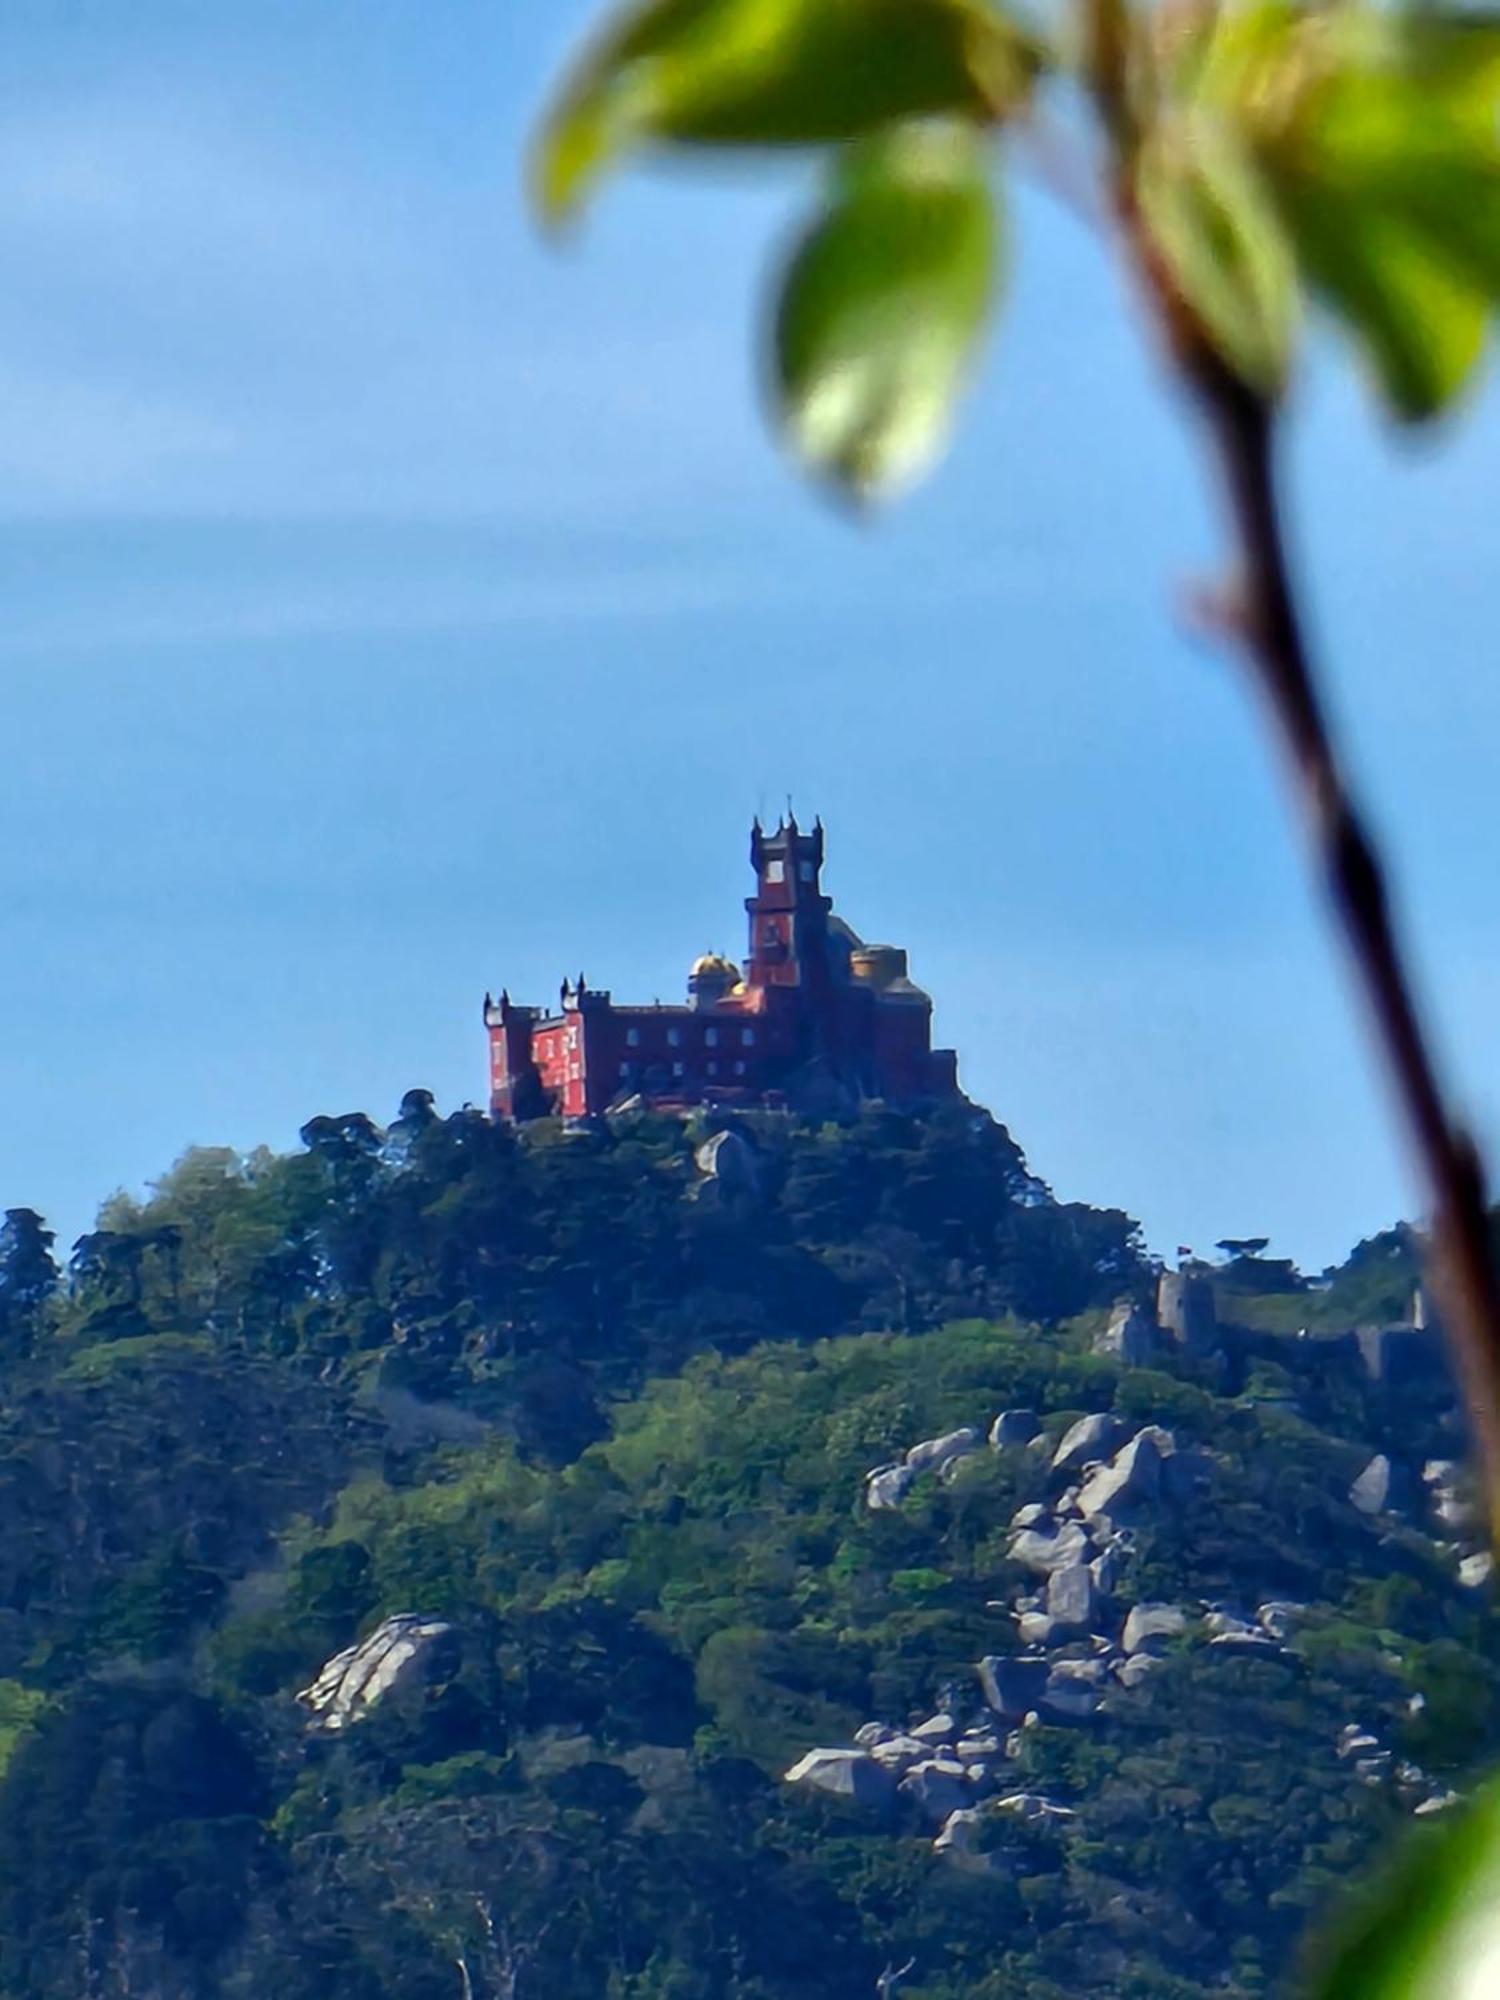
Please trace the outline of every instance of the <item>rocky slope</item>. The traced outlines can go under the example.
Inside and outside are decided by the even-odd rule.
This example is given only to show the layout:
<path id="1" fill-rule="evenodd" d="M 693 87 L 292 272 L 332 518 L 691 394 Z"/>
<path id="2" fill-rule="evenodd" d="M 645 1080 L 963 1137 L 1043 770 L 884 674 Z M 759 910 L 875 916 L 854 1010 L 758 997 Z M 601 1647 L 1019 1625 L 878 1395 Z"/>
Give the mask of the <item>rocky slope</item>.
<path id="1" fill-rule="evenodd" d="M 1269 1264 L 1154 1273 L 1123 1218 L 1051 1203 L 1004 1132 L 983 1119 L 747 1127 L 730 1147 L 666 1123 L 528 1140 L 412 1099 L 384 1133 L 362 1119 L 318 1120 L 288 1160 L 192 1155 L 144 1206 L 115 1202 L 59 1281 L 34 1220 L 0 1230 L 0 1995 L 5 2000 L 599 2000 L 867 2000 L 883 1978 L 909 2000 L 1166 2000 L 1288 1991 L 1308 1923 L 1388 1837 L 1446 1809 L 1500 1735 L 1496 1626 L 1462 1470 L 1462 1440 L 1435 1336 L 1410 1322 L 1411 1243 L 1381 1239 L 1318 1287 Z"/>

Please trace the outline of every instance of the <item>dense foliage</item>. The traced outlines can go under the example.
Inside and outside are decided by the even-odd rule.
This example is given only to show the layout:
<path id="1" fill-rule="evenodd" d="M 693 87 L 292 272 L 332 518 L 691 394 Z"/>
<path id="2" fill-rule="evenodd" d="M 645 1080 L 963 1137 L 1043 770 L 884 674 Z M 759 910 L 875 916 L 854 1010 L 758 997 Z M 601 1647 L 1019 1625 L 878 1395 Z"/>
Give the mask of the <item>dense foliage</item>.
<path id="1" fill-rule="evenodd" d="M 1405 1812 L 1391 1786 L 1361 1784 L 1334 1749 L 1351 1718 L 1445 1781 L 1489 1734 L 1498 1689 L 1485 1598 L 1455 1585 L 1452 1557 L 1413 1521 L 1360 1515 L 1348 1485 L 1376 1443 L 1413 1462 L 1442 1439 L 1443 1389 L 1390 1396 L 1341 1345 L 1260 1332 L 1239 1356 L 1133 1369 L 1092 1351 L 1109 1302 L 1152 1283 L 1128 1217 L 1055 1203 L 1002 1128 L 975 1111 L 817 1126 L 768 1117 L 743 1126 L 740 1176 L 705 1174 L 681 1122 L 645 1120 L 592 1136 L 511 1130 L 411 1095 L 388 1131 L 361 1117 L 313 1120 L 293 1157 L 192 1153 L 142 1203 L 115 1197 L 62 1273 L 41 1220 L 15 1210 L 0 1235 L 0 1992 L 6 2000 L 283 1998 L 789 2000 L 874 1995 L 883 1967 L 916 1962 L 901 1992 L 929 2000 L 1265 1993 L 1288 1968 L 1305 1915 Z M 1024 1404 L 1053 1436 L 1084 1410 L 1166 1424 L 1214 1466 L 1210 1500 L 1140 1528 L 1115 1596 L 1250 1605 L 1272 1594 L 1308 1607 L 1288 1648 L 1261 1658 L 1185 1639 L 1148 1682 L 1089 1723 L 1027 1731 L 1017 1775 L 1078 1813 L 1065 1836 L 1018 1825 L 1005 1872 L 966 1874 L 932 1852 L 932 1827 L 784 1785 L 788 1764 L 874 1718 L 902 1724 L 944 1702 L 978 1713 L 975 1661 L 1012 1648 L 1010 1517 L 1041 1491 L 1046 1455 L 976 1452 L 961 1479 L 920 1478 L 899 1510 L 870 1511 L 863 1476 L 916 1441 Z M 294 1698 L 332 1654 L 405 1611 L 452 1622 L 460 1649 L 442 1680 L 399 1690 L 342 1733 L 316 1730 Z M 1220 1308 L 1295 1299 L 1306 1320 L 1361 1274 L 1357 1262 L 1324 1292 L 1242 1269 Z"/>

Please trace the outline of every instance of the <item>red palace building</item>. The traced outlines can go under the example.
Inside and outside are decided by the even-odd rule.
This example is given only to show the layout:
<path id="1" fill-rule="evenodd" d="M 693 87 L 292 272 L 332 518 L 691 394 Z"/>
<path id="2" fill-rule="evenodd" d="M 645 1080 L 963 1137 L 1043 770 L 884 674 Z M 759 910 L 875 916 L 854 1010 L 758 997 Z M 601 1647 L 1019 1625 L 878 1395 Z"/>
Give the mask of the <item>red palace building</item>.
<path id="1" fill-rule="evenodd" d="M 825 835 L 820 821 L 805 833 L 790 816 L 769 833 L 754 822 L 749 850 L 756 891 L 748 900 L 749 956 L 743 967 L 711 954 L 692 964 L 686 1005 L 616 1006 L 609 992 L 563 981 L 556 1013 L 485 996 L 484 1018 L 490 1041 L 491 1106 L 495 1115 L 518 1120 L 551 1115 L 583 1120 L 635 1101 L 665 1109 L 695 1106 L 821 1108 L 873 1098 L 908 1107 L 958 1095 L 955 1053 L 931 1047 L 931 1000 L 907 975 L 906 953 L 889 945 L 866 945 L 833 911 L 821 887 Z"/>

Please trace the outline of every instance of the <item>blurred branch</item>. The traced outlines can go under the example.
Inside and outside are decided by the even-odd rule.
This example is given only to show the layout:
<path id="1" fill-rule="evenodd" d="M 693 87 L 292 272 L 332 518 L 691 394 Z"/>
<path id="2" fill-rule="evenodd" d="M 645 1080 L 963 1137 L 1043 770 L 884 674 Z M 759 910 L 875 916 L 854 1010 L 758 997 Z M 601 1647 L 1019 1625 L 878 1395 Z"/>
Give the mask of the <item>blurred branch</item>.
<path id="1" fill-rule="evenodd" d="M 1476 1146 L 1447 1107 L 1410 970 L 1393 922 L 1384 864 L 1357 806 L 1321 700 L 1290 573 L 1276 487 L 1276 404 L 1231 368 L 1185 299 L 1143 220 L 1134 195 L 1138 128 L 1128 101 L 1118 0 L 1088 0 L 1092 90 L 1115 153 L 1114 206 L 1125 244 L 1179 378 L 1191 392 L 1212 441 L 1237 560 L 1230 584 L 1198 603 L 1203 623 L 1238 642 L 1267 705 L 1320 876 L 1346 938 L 1377 1042 L 1432 1199 L 1435 1285 L 1483 1472 L 1492 1539 L 1500 1545 L 1500 1289 L 1491 1252 L 1484 1174 Z"/>

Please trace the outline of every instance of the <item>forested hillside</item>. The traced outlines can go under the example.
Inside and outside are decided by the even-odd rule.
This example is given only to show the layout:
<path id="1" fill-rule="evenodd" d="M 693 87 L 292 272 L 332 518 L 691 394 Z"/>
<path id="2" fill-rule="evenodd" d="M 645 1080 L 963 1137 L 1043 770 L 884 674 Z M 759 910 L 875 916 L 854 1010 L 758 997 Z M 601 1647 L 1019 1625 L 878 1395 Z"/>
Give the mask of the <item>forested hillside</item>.
<path id="1" fill-rule="evenodd" d="M 974 1108 L 819 1125 L 765 1115 L 720 1133 L 647 1117 L 588 1134 L 509 1129 L 411 1094 L 387 1130 L 360 1116 L 314 1119 L 293 1156 L 190 1153 L 142 1202 L 115 1196 L 61 1270 L 42 1219 L 12 1209 L 0 1234 L 0 1987 L 2 2000 L 599 2000 L 842 2000 L 887 1989 L 914 2000 L 1267 1994 L 1287 1984 L 1308 1915 L 1401 1822 L 1438 1812 L 1500 1725 L 1495 1624 L 1473 1555 L 1452 1400 L 1440 1370 L 1389 1378 L 1344 1332 L 1403 1312 L 1416 1269 L 1406 1234 L 1373 1240 L 1320 1288 L 1252 1253 L 1217 1270 L 1217 1337 L 1182 1341 L 1152 1321 L 1155 1277 L 1128 1216 L 1055 1202 L 1002 1127 Z"/>

